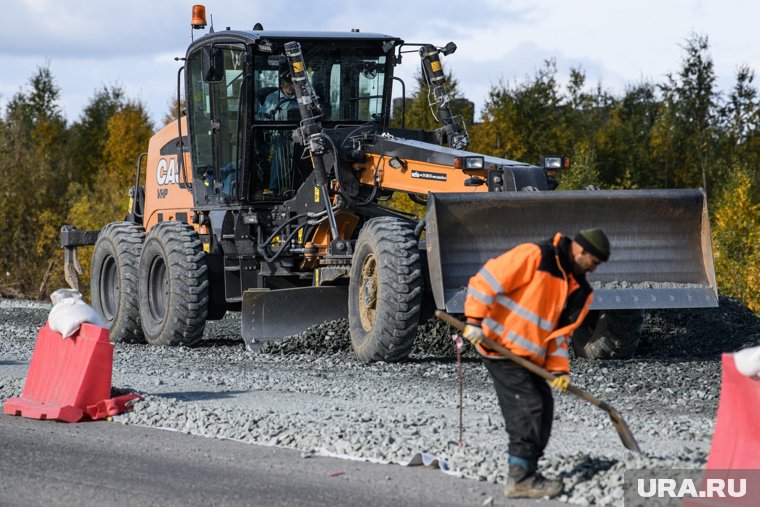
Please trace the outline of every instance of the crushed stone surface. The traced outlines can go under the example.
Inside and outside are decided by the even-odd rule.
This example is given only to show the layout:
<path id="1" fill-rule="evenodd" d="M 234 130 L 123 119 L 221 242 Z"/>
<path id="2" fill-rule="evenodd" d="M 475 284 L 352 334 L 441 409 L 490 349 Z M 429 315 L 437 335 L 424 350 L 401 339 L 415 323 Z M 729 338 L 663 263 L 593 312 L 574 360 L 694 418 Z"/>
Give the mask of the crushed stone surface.
<path id="1" fill-rule="evenodd" d="M 222 320 L 208 323 L 203 341 L 196 348 L 116 344 L 113 377 L 114 393 L 139 392 L 144 398 L 132 412 L 116 417 L 121 424 L 135 424 L 260 444 L 300 449 L 304 458 L 317 454 L 353 457 L 382 462 L 404 462 L 422 450 L 448 460 L 450 468 L 468 479 L 506 483 L 507 436 L 491 382 L 472 349 L 467 347 L 462 359 L 464 394 L 464 443 L 459 447 L 459 383 L 456 354 L 449 328 L 434 319 L 421 324 L 410 360 L 395 364 L 362 364 L 351 354 L 347 321 L 327 322 L 281 342 L 265 344 L 261 353 L 248 352 L 239 334 L 239 314 L 230 314 Z M 640 353 L 632 360 L 593 361 L 573 359 L 572 381 L 619 409 L 644 452 L 639 456 L 625 450 L 605 413 L 570 395 L 557 396 L 552 439 L 540 464 L 546 476 L 561 476 L 566 490 L 560 500 L 581 505 L 623 505 L 623 472 L 628 468 L 704 468 L 712 434 L 720 390 L 720 353 L 760 344 L 760 319 L 738 301 L 722 297 L 718 308 L 646 312 Z M 0 401 L 20 394 L 37 333 L 51 308 L 48 304 L 0 299 Z"/>

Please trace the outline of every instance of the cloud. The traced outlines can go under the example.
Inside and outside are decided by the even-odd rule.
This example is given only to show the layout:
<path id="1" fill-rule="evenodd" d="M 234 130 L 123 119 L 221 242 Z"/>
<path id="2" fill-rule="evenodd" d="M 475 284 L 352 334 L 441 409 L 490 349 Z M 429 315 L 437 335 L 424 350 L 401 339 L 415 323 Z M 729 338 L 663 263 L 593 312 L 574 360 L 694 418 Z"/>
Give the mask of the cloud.
<path id="1" fill-rule="evenodd" d="M 435 3 L 389 0 L 382 2 L 359 2 L 355 0 L 313 1 L 216 0 L 205 2 L 209 22 L 212 15 L 216 29 L 250 29 L 258 21 L 268 30 L 318 30 L 379 32 L 397 36 L 408 42 L 428 42 L 440 45 L 453 40 L 459 48 L 443 62 L 454 71 L 464 93 L 480 107 L 490 87 L 501 79 L 520 80 L 533 73 L 547 57 L 556 59 L 561 80 L 573 65 L 585 69 L 590 84 L 602 79 L 603 85 L 622 92 L 626 83 L 662 79 L 666 72 L 678 70 L 682 54 L 681 43 L 693 32 L 709 35 L 719 85 L 725 90 L 731 87 L 736 67 L 744 62 L 760 73 L 760 47 L 756 40 L 755 21 L 760 13 L 760 5 L 734 0 L 717 2 L 640 0 L 633 4 L 603 0 L 455 0 Z M 35 68 L 49 61 L 62 90 L 62 104 L 70 120 L 77 118 L 93 91 L 103 84 L 118 82 L 145 101 L 155 121 L 167 111 L 167 99 L 175 93 L 177 64 L 172 58 L 183 55 L 191 39 L 190 20 L 192 2 L 173 0 L 65 0 L 6 0 L 2 8 L 6 23 L 0 34 L 0 106 L 28 80 Z M 397 71 L 410 84 L 419 64 L 412 52 Z"/>

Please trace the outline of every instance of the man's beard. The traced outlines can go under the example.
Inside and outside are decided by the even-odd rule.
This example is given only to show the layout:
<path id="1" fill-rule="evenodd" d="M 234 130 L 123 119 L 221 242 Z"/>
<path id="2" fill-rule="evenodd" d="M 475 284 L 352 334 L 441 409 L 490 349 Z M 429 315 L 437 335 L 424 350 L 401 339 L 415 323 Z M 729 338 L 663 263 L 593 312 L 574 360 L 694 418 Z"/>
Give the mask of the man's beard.
<path id="1" fill-rule="evenodd" d="M 572 272 L 575 278 L 577 279 L 581 279 L 585 276 L 585 272 L 582 271 L 579 266 L 575 263 L 573 259 L 571 259 Z"/>

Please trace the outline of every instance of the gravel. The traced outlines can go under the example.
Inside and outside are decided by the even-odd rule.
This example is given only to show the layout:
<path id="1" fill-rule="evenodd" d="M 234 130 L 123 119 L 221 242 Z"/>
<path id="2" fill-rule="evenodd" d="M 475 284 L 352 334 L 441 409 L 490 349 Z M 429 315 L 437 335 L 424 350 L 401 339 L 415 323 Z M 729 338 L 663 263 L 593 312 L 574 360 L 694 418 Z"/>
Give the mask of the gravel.
<path id="1" fill-rule="evenodd" d="M 239 317 L 233 313 L 221 321 L 209 322 L 202 342 L 195 348 L 116 344 L 113 380 L 115 393 L 139 392 L 144 398 L 131 413 L 116 417 L 117 421 L 251 443 L 300 449 L 304 458 L 314 455 L 340 456 L 383 462 L 406 462 L 423 450 L 448 461 L 450 469 L 470 479 L 504 483 L 508 442 L 495 394 L 485 371 L 469 346 L 463 355 L 464 411 L 464 444 L 459 447 L 458 370 L 450 329 L 434 319 L 421 324 L 410 360 L 400 364 L 362 364 L 352 356 L 346 321 L 327 322 L 282 342 L 266 344 L 261 353 L 248 352 L 239 336 Z M 720 308 L 646 313 L 643 345 L 636 359 L 624 361 L 573 360 L 573 381 L 620 410 L 644 452 L 639 456 L 625 450 L 605 413 L 571 396 L 557 396 L 553 437 L 541 462 L 546 475 L 562 477 L 565 487 L 564 502 L 585 505 L 622 505 L 623 470 L 635 468 L 693 469 L 705 466 L 720 390 L 720 353 L 760 344 L 760 320 L 737 300 L 722 297 Z M 49 304 L 0 299 L 0 400 L 20 395 L 37 331 L 48 315 Z"/>

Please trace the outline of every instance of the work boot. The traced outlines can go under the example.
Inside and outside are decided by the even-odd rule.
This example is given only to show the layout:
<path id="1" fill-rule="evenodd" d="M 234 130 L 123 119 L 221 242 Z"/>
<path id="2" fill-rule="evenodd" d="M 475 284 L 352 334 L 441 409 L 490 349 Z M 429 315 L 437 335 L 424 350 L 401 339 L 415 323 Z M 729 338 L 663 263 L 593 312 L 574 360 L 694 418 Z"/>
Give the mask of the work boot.
<path id="1" fill-rule="evenodd" d="M 533 498 L 554 497 L 560 494 L 563 488 L 561 480 L 552 480 L 544 478 L 540 473 L 535 472 L 529 473 L 525 467 L 517 464 L 509 464 L 509 470 L 507 484 L 504 491 L 506 496 L 512 498 Z"/>

